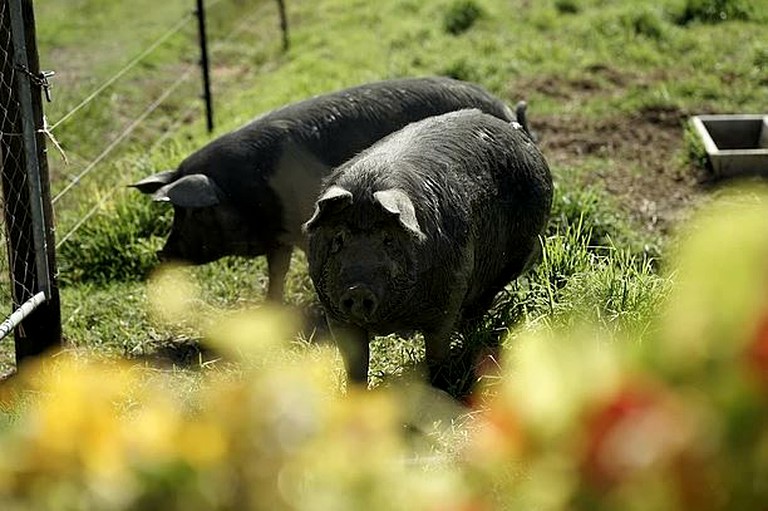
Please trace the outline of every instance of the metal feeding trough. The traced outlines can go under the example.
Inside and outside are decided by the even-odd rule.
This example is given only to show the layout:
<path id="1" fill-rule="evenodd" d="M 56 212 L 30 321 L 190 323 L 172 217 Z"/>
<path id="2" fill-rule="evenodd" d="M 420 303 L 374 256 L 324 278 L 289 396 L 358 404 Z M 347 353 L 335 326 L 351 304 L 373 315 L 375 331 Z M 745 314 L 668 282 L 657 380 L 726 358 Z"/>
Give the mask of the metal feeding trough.
<path id="1" fill-rule="evenodd" d="M 745 175 L 759 175 L 768 176 L 768 115 L 735 114 L 733 115 L 700 115 L 692 117 L 693 127 L 701 139 L 711 164 L 713 172 L 720 177 L 731 177 Z"/>

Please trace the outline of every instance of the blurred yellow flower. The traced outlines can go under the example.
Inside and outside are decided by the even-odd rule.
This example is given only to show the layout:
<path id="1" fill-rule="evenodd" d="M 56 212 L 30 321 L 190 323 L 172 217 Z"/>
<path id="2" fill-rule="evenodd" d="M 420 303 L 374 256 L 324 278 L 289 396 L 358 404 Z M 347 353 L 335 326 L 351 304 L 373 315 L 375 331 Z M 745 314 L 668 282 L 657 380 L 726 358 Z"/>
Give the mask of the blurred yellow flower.
<path id="1" fill-rule="evenodd" d="M 171 323 L 190 322 L 194 324 L 201 319 L 195 316 L 193 305 L 198 293 L 197 287 L 190 277 L 187 270 L 183 267 L 164 264 L 153 272 L 148 282 L 147 293 L 152 313 L 156 314 L 160 321 Z"/>

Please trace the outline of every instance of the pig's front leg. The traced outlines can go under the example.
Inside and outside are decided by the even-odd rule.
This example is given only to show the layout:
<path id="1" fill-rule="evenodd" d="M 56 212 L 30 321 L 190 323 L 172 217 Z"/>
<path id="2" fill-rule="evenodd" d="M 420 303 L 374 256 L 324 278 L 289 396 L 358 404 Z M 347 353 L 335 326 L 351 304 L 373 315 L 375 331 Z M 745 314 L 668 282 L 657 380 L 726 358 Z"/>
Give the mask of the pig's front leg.
<path id="1" fill-rule="evenodd" d="M 460 322 L 463 300 L 466 295 L 474 261 L 473 253 L 470 245 L 464 249 L 463 263 L 452 275 L 453 288 L 446 300 L 441 314 L 432 325 L 422 330 L 425 341 L 425 359 L 428 371 L 430 384 L 437 388 L 448 392 L 456 390 L 457 383 L 463 379 L 460 368 L 457 374 L 451 350 L 451 337 Z"/>
<path id="2" fill-rule="evenodd" d="M 289 245 L 279 245 L 267 251 L 268 273 L 269 279 L 268 283 L 267 300 L 278 303 L 283 302 L 284 294 L 285 279 L 289 268 L 293 247 Z"/>
<path id="3" fill-rule="evenodd" d="M 458 291 L 453 293 L 437 321 L 429 327 L 422 330 L 425 342 L 425 360 L 427 367 L 430 384 L 439 389 L 449 392 L 455 387 L 456 377 L 453 365 L 453 355 L 451 349 L 451 339 L 458 323 L 461 307 L 461 299 L 464 293 L 464 287 L 460 287 Z"/>
<path id="4" fill-rule="evenodd" d="M 368 370 L 369 362 L 369 345 L 370 335 L 365 329 L 349 324 L 339 322 L 329 319 L 328 321 L 331 332 L 336 343 L 340 351 L 345 364 L 347 374 L 350 382 L 363 385 L 367 385 Z"/>
<path id="5" fill-rule="evenodd" d="M 423 332 L 425 343 L 425 360 L 430 384 L 436 388 L 446 391 L 450 391 L 454 384 L 450 368 L 451 362 L 450 343 L 453 323 L 437 329 Z"/>

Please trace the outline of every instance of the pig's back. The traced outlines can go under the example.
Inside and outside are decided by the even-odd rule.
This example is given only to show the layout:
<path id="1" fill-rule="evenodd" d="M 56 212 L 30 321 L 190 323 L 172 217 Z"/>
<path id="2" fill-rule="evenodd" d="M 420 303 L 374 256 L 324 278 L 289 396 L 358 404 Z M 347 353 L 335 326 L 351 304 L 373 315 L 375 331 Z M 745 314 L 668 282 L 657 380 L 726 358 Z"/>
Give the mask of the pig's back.
<path id="1" fill-rule="evenodd" d="M 475 108 L 504 120 L 514 120 L 514 115 L 506 105 L 479 85 L 443 77 L 427 77 L 387 80 L 358 86 L 304 100 L 275 110 L 255 121 L 254 128 L 260 125 L 278 126 L 296 142 L 304 144 L 326 164 L 335 167 L 380 139 L 412 122 L 444 113 L 467 108 Z"/>

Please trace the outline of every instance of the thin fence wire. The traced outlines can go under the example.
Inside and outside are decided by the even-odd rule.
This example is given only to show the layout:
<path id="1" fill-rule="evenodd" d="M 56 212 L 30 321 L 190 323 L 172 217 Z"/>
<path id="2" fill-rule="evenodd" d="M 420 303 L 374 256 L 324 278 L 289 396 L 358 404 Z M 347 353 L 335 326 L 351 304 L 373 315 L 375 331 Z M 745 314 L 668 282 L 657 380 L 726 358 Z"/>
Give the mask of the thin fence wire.
<path id="1" fill-rule="evenodd" d="M 61 190 L 51 199 L 54 205 L 73 188 L 77 185 L 101 163 L 153 112 L 185 81 L 191 76 L 194 66 L 189 66 L 182 75 L 162 96 L 160 103 L 154 103 L 134 121 L 121 133 L 94 159 Z M 48 129 L 51 131 L 71 117 L 149 55 L 172 36 L 179 32 L 195 13 L 190 13 L 182 19 L 130 62 L 122 69 L 93 92 L 89 96 Z M 229 42 L 242 33 L 256 16 L 252 15 L 248 17 L 229 33 L 221 42 L 225 43 Z M 58 246 L 68 239 L 78 229 L 100 208 L 98 204 L 86 213 L 85 217 L 80 219 L 70 231 L 59 241 Z M 185 113 L 174 127 L 165 131 L 161 137 L 152 146 L 153 151 L 170 137 L 189 113 Z M 208 4 L 209 9 L 224 0 L 217 0 Z M 116 190 L 108 195 L 113 196 Z M 187 112 L 191 111 L 195 108 L 189 108 Z"/>
<path id="2" fill-rule="evenodd" d="M 196 11 L 190 11 L 181 17 L 175 24 L 159 37 L 144 50 L 137 55 L 116 73 L 104 82 L 88 95 L 79 103 L 57 121 L 48 127 L 48 131 L 52 132 L 59 126 L 67 121 L 130 71 L 149 56 L 158 48 L 165 43 L 172 37 L 180 32 L 196 15 Z M 221 3 L 224 0 L 214 0 L 206 3 L 206 8 L 210 9 Z"/>
<path id="3" fill-rule="evenodd" d="M 171 137 L 175 135 L 178 130 L 188 117 L 196 110 L 200 108 L 199 99 L 190 102 L 188 107 L 184 109 L 180 115 L 175 120 L 152 145 L 149 150 L 149 153 L 153 153 Z M 259 16 L 258 12 L 247 17 L 233 30 L 229 31 L 228 35 L 219 41 L 215 41 L 211 48 L 212 55 L 216 54 L 218 45 L 229 43 L 246 31 L 247 27 L 253 24 L 254 20 Z M 218 0 L 207 5 L 209 9 L 223 0 Z"/>
<path id="4" fill-rule="evenodd" d="M 195 67 L 189 66 L 185 72 L 168 88 L 137 117 L 95 160 L 88 165 L 84 171 L 53 199 L 53 204 L 71 188 L 77 184 L 83 176 L 95 168 L 97 164 L 103 160 L 117 145 L 128 137 L 145 119 L 162 105 L 190 76 Z M 65 242 L 89 219 L 113 196 L 116 192 L 120 188 L 116 186 L 81 218 L 70 231 L 61 238 L 56 245 L 57 249 Z"/>
<path id="5" fill-rule="evenodd" d="M 162 93 L 160 97 L 152 103 L 135 119 L 92 161 L 63 189 L 52 198 L 53 205 L 82 180 L 82 178 L 91 172 L 117 147 L 152 113 L 174 92 L 190 77 L 194 67 L 190 65 L 174 83 Z"/>
<path id="6" fill-rule="evenodd" d="M 121 69 L 98 87 L 54 124 L 48 127 L 48 131 L 52 133 L 55 129 L 71 118 L 153 53 L 157 49 L 172 37 L 180 32 L 195 16 L 195 12 L 190 12 L 185 15 L 144 50 L 137 55 Z M 161 105 L 150 105 L 150 107 L 135 120 L 106 147 L 100 154 L 89 163 L 61 190 L 51 199 L 54 205 L 81 182 L 83 178 L 92 172 L 132 133 L 138 128 L 140 123 Z M 174 82 L 168 90 L 162 95 L 163 101 L 170 96 L 170 91 L 176 90 L 185 81 L 190 77 L 194 67 L 189 65 L 184 72 L 182 78 Z M 245 28 L 247 22 L 243 22 L 231 33 L 223 40 L 228 41 Z M 77 228 L 83 225 L 87 219 L 93 216 L 94 212 L 92 210 L 86 213 L 87 218 L 82 219 L 75 224 Z M 224 0 L 216 0 L 208 3 L 207 8 L 211 9 Z M 161 137 L 161 141 L 166 141 L 171 134 L 167 130 Z M 63 239 L 68 239 L 74 231 L 70 231 Z M 254 18 L 250 17 L 245 20 L 250 21 Z"/>
<path id="7" fill-rule="evenodd" d="M 191 12 L 184 16 L 172 27 L 157 39 L 148 47 L 136 56 L 115 74 L 103 83 L 60 119 L 49 127 L 49 131 L 53 132 L 56 128 L 68 120 L 131 70 L 138 64 L 144 60 L 169 39 L 181 31 L 194 16 Z"/>

